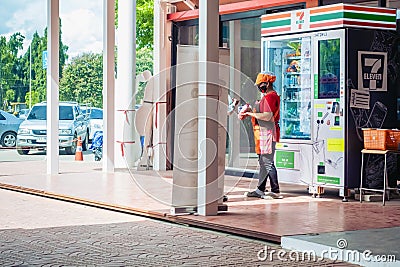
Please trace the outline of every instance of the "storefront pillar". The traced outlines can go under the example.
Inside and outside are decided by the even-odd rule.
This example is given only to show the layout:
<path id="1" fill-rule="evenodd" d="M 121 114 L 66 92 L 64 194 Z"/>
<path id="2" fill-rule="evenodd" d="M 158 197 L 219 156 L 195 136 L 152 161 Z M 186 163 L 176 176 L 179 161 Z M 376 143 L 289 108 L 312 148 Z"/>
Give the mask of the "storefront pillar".
<path id="1" fill-rule="evenodd" d="M 241 65 L 241 27 L 240 20 L 236 20 L 234 21 L 230 21 L 229 23 L 230 51 L 230 82 L 229 87 L 231 91 L 229 93 L 232 99 L 233 98 L 239 99 L 241 86 L 241 71 L 240 73 Z M 230 150 L 230 154 L 229 167 L 240 168 L 240 122 L 237 117 L 233 115 L 229 117 L 229 130 Z"/>
<path id="2" fill-rule="evenodd" d="M 166 98 L 170 76 L 169 65 L 171 61 L 171 44 L 167 37 L 171 35 L 171 22 L 167 21 L 166 3 L 161 1 L 154 1 L 154 71 L 153 75 L 154 83 L 154 87 L 153 96 L 155 100 L 153 107 L 154 112 L 153 123 L 153 150 L 154 154 L 153 161 L 153 169 L 159 171 L 166 170 L 167 155 L 166 150 L 167 145 L 166 142 L 167 128 L 166 124 L 167 114 L 167 98 Z"/>
<path id="3" fill-rule="evenodd" d="M 115 54 L 114 50 L 115 42 L 115 0 L 104 0 L 103 4 L 104 8 L 103 22 L 103 103 L 104 115 L 103 119 L 104 123 L 103 129 L 103 172 L 114 172 L 115 149 L 114 148 L 115 139 L 114 132 L 115 127 L 114 123 L 115 97 L 115 76 L 114 72 L 115 66 L 114 59 L 115 61 Z"/>
<path id="4" fill-rule="evenodd" d="M 198 214 L 204 216 L 213 215 L 217 215 L 218 209 L 218 113 L 219 87 L 218 85 L 219 71 L 217 67 L 211 65 L 219 62 L 219 33 L 218 29 L 219 21 L 219 1 L 200 0 L 199 9 L 199 84 L 198 107 Z"/>
<path id="5" fill-rule="evenodd" d="M 118 37 L 117 82 L 116 93 L 119 95 L 115 99 L 115 168 L 130 168 L 134 167 L 135 162 L 139 159 L 141 151 L 140 139 L 136 131 L 134 118 L 135 114 L 135 106 L 136 102 L 135 97 L 136 91 L 135 87 L 136 65 L 136 0 L 118 1 Z"/>
<path id="6" fill-rule="evenodd" d="M 47 42 L 47 174 L 59 174 L 59 134 L 58 130 L 59 118 L 59 0 L 47 0 L 47 7 L 48 12 L 47 17 L 47 27 L 48 31 Z"/>

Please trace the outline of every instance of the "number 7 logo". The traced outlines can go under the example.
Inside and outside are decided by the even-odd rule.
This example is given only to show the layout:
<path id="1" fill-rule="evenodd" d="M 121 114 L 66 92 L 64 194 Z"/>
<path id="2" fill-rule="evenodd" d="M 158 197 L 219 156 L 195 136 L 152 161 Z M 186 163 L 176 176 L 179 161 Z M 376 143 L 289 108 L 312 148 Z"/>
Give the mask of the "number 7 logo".
<path id="1" fill-rule="evenodd" d="M 358 88 L 362 90 L 381 91 L 387 91 L 387 52 L 376 52 L 362 51 L 358 51 Z"/>
<path id="2" fill-rule="evenodd" d="M 370 75 L 370 89 L 375 90 L 377 89 L 377 78 L 379 77 L 378 72 L 378 71 L 382 66 L 382 60 L 380 59 L 370 58 L 366 58 L 365 61 L 365 66 L 372 67 Z"/>

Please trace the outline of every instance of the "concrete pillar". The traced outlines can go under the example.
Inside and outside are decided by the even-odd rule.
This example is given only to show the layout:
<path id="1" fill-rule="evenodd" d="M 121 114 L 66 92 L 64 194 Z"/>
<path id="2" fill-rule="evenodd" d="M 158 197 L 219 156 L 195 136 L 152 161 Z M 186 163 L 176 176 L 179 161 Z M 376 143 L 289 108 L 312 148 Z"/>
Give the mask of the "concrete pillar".
<path id="1" fill-rule="evenodd" d="M 241 65 L 241 25 L 240 20 L 229 21 L 230 53 L 230 77 L 229 88 L 231 89 L 230 96 L 237 99 L 240 95 L 241 83 L 241 71 L 240 73 Z M 229 124 L 230 156 L 229 167 L 240 168 L 240 122 L 235 114 L 231 115 L 229 118 Z"/>
<path id="2" fill-rule="evenodd" d="M 103 119 L 104 123 L 103 128 L 103 172 L 114 172 L 115 151 L 114 148 L 115 141 L 114 132 L 115 127 L 114 123 L 115 101 L 114 103 L 115 93 L 114 94 L 115 86 L 115 76 L 114 72 L 115 68 L 115 54 L 114 50 L 115 44 L 115 0 L 104 0 L 103 5 L 103 79 L 103 105 L 104 113 Z"/>
<path id="3" fill-rule="evenodd" d="M 154 101 L 153 134 L 154 155 L 153 160 L 153 169 L 159 171 L 166 170 L 166 125 L 164 124 L 166 121 L 166 95 L 169 84 L 170 71 L 169 70 L 171 47 L 170 41 L 167 39 L 171 34 L 171 23 L 167 21 L 166 6 L 166 2 L 154 1 L 154 71 L 153 75 L 154 83 Z"/>
<path id="4" fill-rule="evenodd" d="M 198 213 L 205 216 L 212 215 L 216 215 L 218 211 L 218 112 L 218 108 L 219 88 L 218 84 L 219 74 L 218 68 L 212 67 L 212 62 L 218 63 L 219 59 L 219 1 L 200 0 L 199 7 L 199 83 L 198 110 Z"/>
<path id="5" fill-rule="evenodd" d="M 116 91 L 118 95 L 115 99 L 115 150 L 115 168 L 130 168 L 134 167 L 135 162 L 139 159 L 141 151 L 140 140 L 134 125 L 135 107 L 135 91 L 136 67 L 136 0 L 123 0 L 118 2 L 118 45 L 117 74 L 117 86 Z"/>
<path id="6" fill-rule="evenodd" d="M 47 174 L 59 174 L 59 134 L 58 130 L 59 118 L 59 0 L 47 0 L 47 7 L 48 11 L 47 18 L 47 28 L 48 30 L 47 45 L 48 60 L 47 65 Z"/>

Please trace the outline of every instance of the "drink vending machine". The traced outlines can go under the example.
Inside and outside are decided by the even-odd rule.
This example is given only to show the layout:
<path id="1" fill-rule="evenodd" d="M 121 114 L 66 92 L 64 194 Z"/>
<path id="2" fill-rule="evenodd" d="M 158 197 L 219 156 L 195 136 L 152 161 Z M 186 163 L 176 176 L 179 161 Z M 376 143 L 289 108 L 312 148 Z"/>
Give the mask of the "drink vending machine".
<path id="1" fill-rule="evenodd" d="M 396 10 L 392 9 L 343 4 L 337 4 L 307 9 L 266 15 L 262 16 L 262 71 L 271 71 L 278 75 L 274 86 L 281 98 L 281 116 L 280 120 L 281 140 L 277 145 L 275 161 L 280 181 L 307 185 L 311 194 L 318 194 L 326 187 L 339 189 L 340 196 L 346 197 L 349 189 L 358 188 L 360 184 L 361 151 L 363 146 L 362 128 L 394 128 L 397 122 L 397 103 L 399 83 L 399 48 L 400 40 L 396 30 Z M 379 168 L 372 158 L 366 167 L 367 179 L 374 179 Z"/>

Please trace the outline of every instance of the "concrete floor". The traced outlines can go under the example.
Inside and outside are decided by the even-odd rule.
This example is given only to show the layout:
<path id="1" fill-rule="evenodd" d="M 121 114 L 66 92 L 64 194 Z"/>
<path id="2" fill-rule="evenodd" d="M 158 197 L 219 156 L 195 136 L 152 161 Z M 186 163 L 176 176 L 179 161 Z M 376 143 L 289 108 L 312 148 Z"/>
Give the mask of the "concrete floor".
<path id="1" fill-rule="evenodd" d="M 283 250 L 277 245 L 262 241 L 176 224 L 151 219 L 72 203 L 5 190 L 0 190 L 0 262 L 0 266 L 208 266 L 328 266 L 341 267 L 349 264 L 336 261 L 319 259 L 317 261 L 293 260 L 289 259 L 289 251 Z M 270 251 L 271 257 L 265 258 L 259 252 L 265 254 L 264 250 Z M 279 256 L 272 251 L 279 251 L 285 254 Z"/>
<path id="2" fill-rule="evenodd" d="M 151 217 L 225 232 L 280 243 L 284 238 L 292 236 L 328 233 L 336 233 L 340 236 L 349 231 L 354 231 L 400 227 L 400 200 L 392 200 L 387 202 L 386 206 L 382 206 L 381 202 L 366 202 L 360 203 L 356 200 L 351 200 L 347 203 L 343 203 L 337 194 L 328 194 L 321 198 L 312 198 L 306 191 L 306 187 L 281 184 L 284 199 L 267 200 L 247 198 L 242 194 L 256 187 L 257 180 L 253 179 L 226 176 L 225 183 L 225 189 L 229 197 L 228 204 L 228 212 L 221 213 L 217 216 L 204 217 L 192 215 L 174 216 L 169 213 L 171 200 L 172 178 L 172 172 L 156 172 L 152 171 L 136 172 L 118 171 L 112 174 L 106 174 L 101 171 L 101 163 L 95 162 L 60 162 L 60 174 L 52 176 L 45 175 L 45 161 L 24 162 L 23 169 L 20 162 L 1 162 L 0 186 L 4 188 L 28 192 L 118 210 L 122 210 Z M 381 246 L 390 253 L 391 243 L 386 244 L 385 237 L 376 236 L 377 240 L 382 240 Z"/>
<path id="3" fill-rule="evenodd" d="M 389 228 L 373 229 L 363 230 L 325 233 L 310 235 L 301 235 L 285 237 L 282 238 L 282 247 L 290 250 L 305 251 L 310 250 L 315 251 L 317 255 L 321 255 L 325 250 L 327 256 L 329 251 L 333 252 L 329 258 L 342 260 L 349 262 L 366 266 L 376 267 L 381 266 L 400 266 L 400 249 L 399 245 L 400 231 L 400 227 L 393 227 Z"/>

